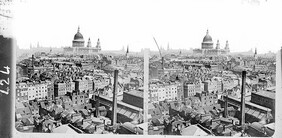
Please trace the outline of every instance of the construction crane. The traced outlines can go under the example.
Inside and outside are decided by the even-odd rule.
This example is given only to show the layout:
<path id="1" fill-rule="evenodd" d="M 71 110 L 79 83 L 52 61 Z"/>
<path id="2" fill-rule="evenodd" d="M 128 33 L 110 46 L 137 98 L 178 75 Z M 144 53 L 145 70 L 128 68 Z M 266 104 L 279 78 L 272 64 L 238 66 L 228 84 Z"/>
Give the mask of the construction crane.
<path id="1" fill-rule="evenodd" d="M 160 54 L 160 57 L 162 57 L 161 51 L 155 38 L 154 36 L 153 38 L 156 44 Z"/>
<path id="2" fill-rule="evenodd" d="M 153 38 L 156 44 L 159 51 L 162 62 L 162 68 L 164 71 L 164 57 L 162 55 L 161 51 L 155 38 L 154 36 Z"/>

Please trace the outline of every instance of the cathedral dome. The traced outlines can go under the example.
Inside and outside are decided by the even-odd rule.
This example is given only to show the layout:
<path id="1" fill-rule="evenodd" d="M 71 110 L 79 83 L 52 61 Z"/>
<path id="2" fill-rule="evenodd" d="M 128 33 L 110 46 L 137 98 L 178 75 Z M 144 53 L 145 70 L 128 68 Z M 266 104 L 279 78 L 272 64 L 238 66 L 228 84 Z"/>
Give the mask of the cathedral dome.
<path id="1" fill-rule="evenodd" d="M 206 35 L 203 39 L 203 42 L 212 42 L 212 38 L 209 34 L 207 29 L 207 31 Z"/>
<path id="2" fill-rule="evenodd" d="M 74 37 L 74 40 L 83 39 L 83 37 L 81 33 L 79 32 L 77 32 Z"/>
<path id="3" fill-rule="evenodd" d="M 83 40 L 84 39 L 82 34 L 80 32 L 80 28 L 78 26 L 78 30 L 74 37 L 74 40 Z"/>
<path id="4" fill-rule="evenodd" d="M 80 32 L 80 28 L 78 26 L 78 31 L 77 32 L 74 36 L 74 38 L 72 42 L 73 42 L 72 45 L 74 47 L 84 47 L 84 40 L 83 36 Z"/>
<path id="5" fill-rule="evenodd" d="M 205 37 L 203 39 L 202 45 L 202 49 L 213 49 L 213 44 L 211 36 L 209 35 L 209 31 L 207 30 Z"/>

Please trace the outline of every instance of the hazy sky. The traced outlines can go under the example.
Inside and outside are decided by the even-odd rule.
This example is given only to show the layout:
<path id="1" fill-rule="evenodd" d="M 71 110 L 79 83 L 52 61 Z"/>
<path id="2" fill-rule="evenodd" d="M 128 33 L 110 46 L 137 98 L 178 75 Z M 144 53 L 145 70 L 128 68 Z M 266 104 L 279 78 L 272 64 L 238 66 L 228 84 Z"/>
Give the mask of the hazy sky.
<path id="1" fill-rule="evenodd" d="M 259 53 L 264 53 L 270 50 L 276 52 L 282 45 L 282 23 L 280 14 L 282 13 L 281 0 L 259 0 L 260 4 L 252 4 L 248 3 L 243 0 L 27 0 L 27 3 L 15 6 L 16 10 L 14 26 L 14 32 L 20 48 L 29 48 L 30 44 L 36 45 L 38 41 L 41 46 L 52 47 L 71 46 L 73 38 L 79 26 L 86 42 L 90 36 L 92 42 L 92 46 L 95 46 L 98 38 L 100 38 L 102 50 L 119 50 L 128 45 L 131 51 L 138 51 L 142 48 L 149 48 L 153 50 L 158 50 L 152 37 L 154 36 L 160 45 L 166 48 L 168 43 L 172 49 L 182 49 L 199 48 L 208 28 L 215 44 L 218 39 L 223 49 L 227 40 L 229 40 L 230 48 L 232 52 L 245 51 L 257 47 Z"/>

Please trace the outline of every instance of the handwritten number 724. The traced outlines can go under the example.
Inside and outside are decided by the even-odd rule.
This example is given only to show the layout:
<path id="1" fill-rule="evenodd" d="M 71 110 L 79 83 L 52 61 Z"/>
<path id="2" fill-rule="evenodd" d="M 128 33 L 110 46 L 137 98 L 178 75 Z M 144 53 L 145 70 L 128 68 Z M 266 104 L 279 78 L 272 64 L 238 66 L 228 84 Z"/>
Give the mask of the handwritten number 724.
<path id="1" fill-rule="evenodd" d="M 0 74 L 1 73 L 8 75 L 10 74 L 10 67 L 7 66 L 3 67 L 7 70 L 5 71 L 0 70 Z M 7 85 L 9 85 L 9 77 L 8 76 L 7 80 L 1 79 L 0 81 L 0 85 L 2 86 L 5 84 L 2 83 L 5 83 Z M 7 91 L 1 90 L 0 91 L 0 92 L 5 94 L 8 95 L 9 93 L 9 86 L 8 86 L 6 90 Z"/>

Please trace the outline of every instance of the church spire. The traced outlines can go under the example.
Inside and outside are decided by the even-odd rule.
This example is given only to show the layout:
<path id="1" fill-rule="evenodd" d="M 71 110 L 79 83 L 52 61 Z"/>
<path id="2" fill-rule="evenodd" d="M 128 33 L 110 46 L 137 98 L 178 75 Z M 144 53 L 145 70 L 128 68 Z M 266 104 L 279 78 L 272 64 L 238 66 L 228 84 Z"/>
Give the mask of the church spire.
<path id="1" fill-rule="evenodd" d="M 78 25 L 78 31 L 76 32 L 80 32 L 80 27 Z"/>
<path id="2" fill-rule="evenodd" d="M 257 48 L 255 48 L 255 50 L 254 57 L 257 58 Z"/>
<path id="3" fill-rule="evenodd" d="M 127 44 L 127 49 L 126 53 L 125 57 L 126 55 L 126 60 L 125 69 L 127 69 L 127 65 L 129 56 L 128 53 L 129 55 L 129 46 Z"/>
<path id="4" fill-rule="evenodd" d="M 129 50 L 129 46 L 127 46 L 126 56 L 128 59 Z"/>

